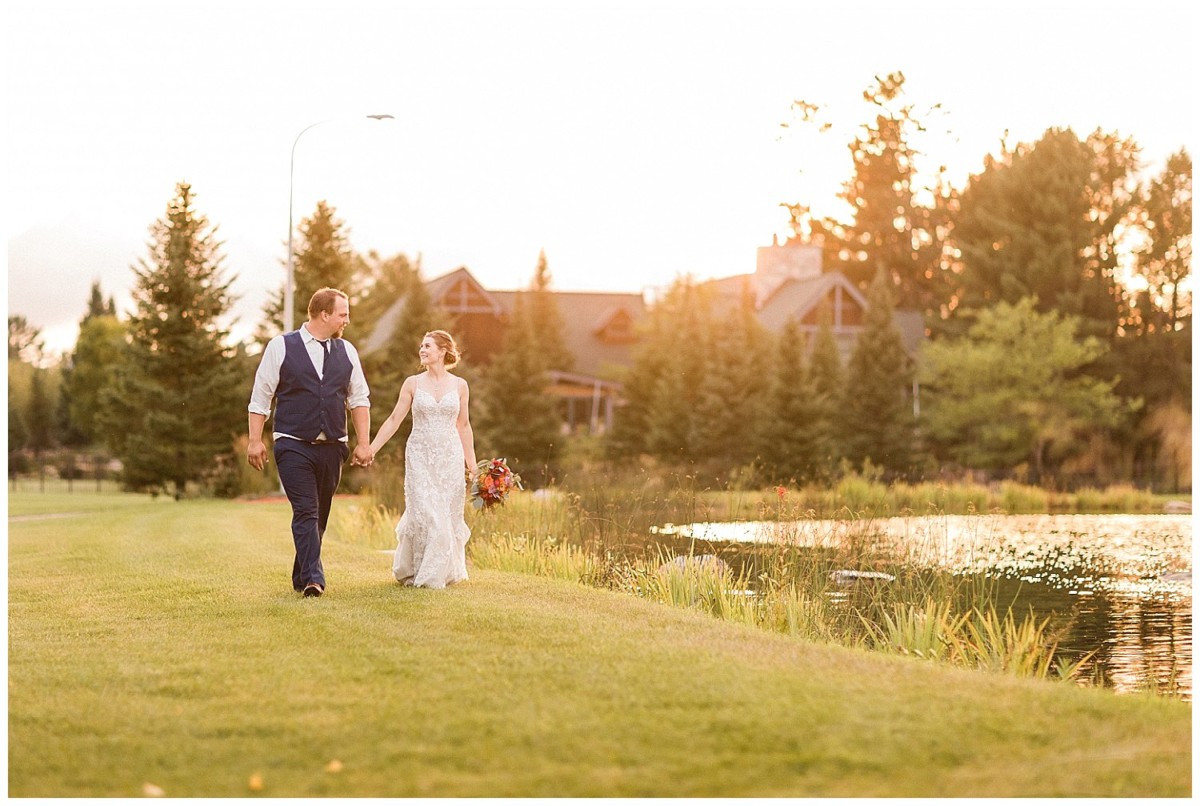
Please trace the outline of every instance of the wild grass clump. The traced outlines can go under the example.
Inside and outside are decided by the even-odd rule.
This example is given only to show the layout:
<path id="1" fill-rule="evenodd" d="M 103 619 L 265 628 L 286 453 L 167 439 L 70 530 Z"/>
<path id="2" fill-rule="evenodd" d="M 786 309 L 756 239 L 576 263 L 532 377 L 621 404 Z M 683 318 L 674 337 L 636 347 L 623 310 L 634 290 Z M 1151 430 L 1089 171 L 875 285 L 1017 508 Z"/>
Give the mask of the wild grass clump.
<path id="1" fill-rule="evenodd" d="M 1031 612 L 1019 620 L 1011 607 L 1000 614 L 994 605 L 972 608 L 966 612 L 957 612 L 952 601 L 928 599 L 923 604 L 897 603 L 876 623 L 863 618 L 868 644 L 874 649 L 1023 677 L 1073 680 L 1089 656 L 1075 661 L 1064 661 L 1057 654 L 1059 635 L 1051 628 L 1051 618 L 1038 619 Z"/>
<path id="2" fill-rule="evenodd" d="M 395 527 L 400 517 L 396 511 L 365 496 L 340 498 L 332 508 L 327 533 L 342 542 L 374 548 L 382 550 L 396 547 Z"/>
<path id="3" fill-rule="evenodd" d="M 1050 511 L 1050 497 L 1047 491 L 1040 488 L 1009 481 L 1005 481 L 1000 484 L 998 507 L 1003 511 L 1009 513 L 1038 513 Z"/>
<path id="4" fill-rule="evenodd" d="M 927 483 L 886 485 L 869 474 L 844 476 L 834 488 L 775 488 L 754 492 L 706 487 L 693 476 L 658 476 L 643 470 L 623 481 L 599 474 L 577 489 L 547 489 L 511 496 L 506 504 L 489 510 L 468 509 L 469 557 L 480 568 L 529 573 L 604 588 L 813 641 L 871 648 L 970 667 L 1047 678 L 1074 678 L 1083 660 L 1068 663 L 1059 656 L 1056 627 L 1049 621 L 1016 616 L 1010 602 L 999 601 L 996 584 L 982 575 L 955 574 L 942 569 L 947 537 L 937 532 L 937 515 L 1006 511 L 1047 511 L 1062 504 L 1065 495 L 1011 482 L 996 485 Z M 380 549 L 393 548 L 397 512 L 364 497 L 335 506 L 331 530 Z M 753 520 L 762 533 L 754 544 L 709 543 L 686 533 L 650 535 L 663 524 Z M 1147 506 L 1150 499 L 1129 488 L 1112 488 L 1101 493 L 1080 492 L 1085 506 Z M 923 515 L 926 531 L 891 539 L 876 519 L 917 513 Z"/>
<path id="5" fill-rule="evenodd" d="M 801 512 L 810 510 L 826 519 L 841 510 L 874 517 L 935 514 L 960 515 L 995 512 L 1014 514 L 1069 513 L 1076 514 L 1161 512 L 1167 498 L 1124 484 L 1113 485 L 1103 489 L 1087 488 L 1073 492 L 1052 490 L 1008 480 L 987 484 L 966 481 L 952 482 L 884 483 L 868 474 L 848 474 L 832 485 L 788 485 L 760 490 L 696 489 L 694 502 L 681 495 L 679 502 L 685 508 L 702 509 L 718 520 L 752 519 L 759 513 L 779 511 L 781 502 L 787 508 Z M 786 502 L 779 501 L 779 490 L 785 491 Z"/>
<path id="6" fill-rule="evenodd" d="M 542 539 L 524 534 L 490 533 L 486 541 L 480 540 L 469 543 L 473 561 L 481 567 L 496 570 L 525 573 L 558 579 L 579 582 L 595 576 L 598 562 L 593 554 L 578 546 L 558 541 L 552 538 Z"/>
<path id="7" fill-rule="evenodd" d="M 702 542 L 679 537 L 672 548 L 649 539 L 648 523 L 695 517 L 715 507 L 696 503 L 696 494 L 658 489 L 606 494 L 598 488 L 586 495 L 545 495 L 539 500 L 514 496 L 508 505 L 473 519 L 474 536 L 467 548 L 475 564 L 486 569 L 527 572 L 615 590 L 814 642 L 860 646 L 969 667 L 1040 678 L 1073 678 L 1080 665 L 1057 661 L 1057 639 L 1049 620 L 1017 619 L 1011 604 L 997 601 L 997 587 L 989 579 L 930 569 L 929 559 L 943 550 L 932 531 L 895 544 L 870 518 L 844 506 L 837 519 L 818 518 L 815 510 L 798 508 L 812 501 L 784 490 L 755 499 L 761 541 L 712 549 Z M 874 481 L 843 481 L 838 490 L 858 506 L 890 508 L 882 502 L 887 489 Z M 982 501 L 983 487 L 961 490 L 959 501 L 969 510 Z M 930 487 L 918 494 L 940 493 L 948 501 L 943 488 Z M 652 518 L 637 507 L 652 505 Z"/>
<path id="8" fill-rule="evenodd" d="M 1133 513 L 1161 509 L 1154 495 L 1126 484 L 1109 485 L 1103 490 L 1092 488 L 1081 488 L 1075 495 L 1075 510 L 1085 512 Z"/>

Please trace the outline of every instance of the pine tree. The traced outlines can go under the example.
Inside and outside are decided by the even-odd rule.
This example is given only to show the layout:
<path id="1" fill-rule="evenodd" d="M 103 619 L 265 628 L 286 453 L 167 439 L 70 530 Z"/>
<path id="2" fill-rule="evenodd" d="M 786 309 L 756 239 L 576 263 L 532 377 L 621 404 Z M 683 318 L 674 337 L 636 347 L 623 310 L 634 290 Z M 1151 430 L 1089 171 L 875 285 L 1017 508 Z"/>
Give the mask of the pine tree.
<path id="1" fill-rule="evenodd" d="M 421 370 L 417 355 L 418 348 L 425 334 L 440 327 L 432 300 L 416 266 L 412 265 L 402 254 L 386 261 L 386 285 L 373 290 L 372 296 L 383 292 L 383 288 L 389 287 L 397 289 L 397 296 L 392 300 L 403 299 L 403 306 L 387 344 L 362 358 L 365 373 L 370 383 L 372 401 L 371 414 L 372 430 L 376 430 L 392 411 L 405 378 Z M 411 418 L 406 418 L 396 434 L 403 445 L 411 431 Z M 455 372 L 461 372 L 460 366 Z"/>
<path id="2" fill-rule="evenodd" d="M 105 301 L 101 292 L 99 281 L 94 281 L 91 287 L 87 310 L 82 320 L 85 323 L 93 318 L 105 316 L 116 317 L 117 313 L 114 300 L 111 296 Z"/>
<path id="3" fill-rule="evenodd" d="M 888 271 L 894 284 L 895 306 L 920 310 L 930 317 L 939 316 L 951 298 L 950 265 L 946 243 L 951 192 L 942 171 L 931 187 L 925 187 L 917 168 L 920 155 L 912 141 L 926 128 L 921 118 L 935 112 L 936 106 L 920 114 L 905 98 L 905 75 L 900 71 L 877 77 L 861 96 L 870 106 L 870 118 L 860 125 L 854 138 L 848 145 L 853 171 L 840 195 L 854 213 L 849 224 L 829 218 L 814 219 L 808 206 L 802 203 L 788 204 L 796 237 L 823 248 L 825 270 L 840 270 L 863 289 L 878 270 Z M 820 116 L 820 106 L 798 100 L 794 105 L 805 123 L 831 128 Z"/>
<path id="4" fill-rule="evenodd" d="M 80 323 L 80 332 L 73 351 L 63 369 L 62 400 L 66 414 L 68 441 L 72 444 L 91 444 L 97 440 L 96 418 L 102 389 L 110 382 L 125 345 L 126 329 L 117 318 L 112 298 L 104 300 L 98 283 L 93 283 L 87 309 Z"/>
<path id="5" fill-rule="evenodd" d="M 124 485 L 133 490 L 157 490 L 172 485 L 175 497 L 183 496 L 187 483 L 203 480 L 215 467 L 219 458 L 231 455 L 234 436 L 244 425 L 246 390 L 242 363 L 237 360 L 237 351 L 225 345 L 228 333 L 221 323 L 230 311 L 232 299 L 222 265 L 223 257 L 208 220 L 194 209 L 191 186 L 180 182 L 163 218 L 152 225 L 148 259 L 142 259 L 134 268 L 136 283 L 133 291 L 135 310 L 128 322 L 129 340 L 111 385 L 104 390 L 98 422 L 117 457 L 124 463 Z"/>
<path id="6" fill-rule="evenodd" d="M 754 436 L 762 416 L 769 416 L 764 408 L 764 392 L 768 386 L 772 361 L 767 333 L 757 318 L 753 293 L 748 284 L 743 290 L 737 304 L 717 323 L 712 349 L 708 351 L 703 383 L 699 390 L 694 422 L 692 454 L 711 461 L 726 470 L 738 468 L 753 462 L 758 452 Z"/>
<path id="7" fill-rule="evenodd" d="M 660 341 L 649 348 L 661 350 L 665 361 L 660 375 L 652 386 L 646 417 L 646 447 L 650 453 L 667 462 L 684 462 L 707 458 L 698 410 L 712 351 L 712 304 L 707 291 L 686 278 L 676 282 L 663 301 Z"/>
<path id="8" fill-rule="evenodd" d="M 667 371 L 668 361 L 668 336 L 673 326 L 668 299 L 679 294 L 678 282 L 667 293 L 666 298 L 657 302 L 638 326 L 638 339 L 632 350 L 632 360 L 630 366 L 622 370 L 619 376 L 624 404 L 617 410 L 612 429 L 605 437 L 606 452 L 614 458 L 630 458 L 649 452 L 649 420 L 657 384 Z"/>
<path id="9" fill-rule="evenodd" d="M 554 294 L 550 291 L 551 277 L 544 249 L 540 254 L 528 297 L 529 314 L 534 333 L 538 334 L 543 346 L 546 363 L 549 369 L 569 372 L 573 367 L 575 358 L 567 346 L 564 339 L 565 325 Z"/>
<path id="10" fill-rule="evenodd" d="M 535 332 L 529 304 L 524 293 L 518 293 L 502 347 L 494 356 L 483 380 L 483 394 L 488 405 L 480 410 L 480 443 L 490 449 L 494 456 L 505 458 L 511 468 L 532 486 L 542 486 L 553 479 L 562 442 L 561 423 L 555 400 L 548 393 L 547 358 L 541 336 Z"/>
<path id="11" fill-rule="evenodd" d="M 767 398 L 767 411 L 759 422 L 756 438 L 763 467 L 772 482 L 805 481 L 817 476 L 817 462 L 824 458 L 822 448 L 814 443 L 820 432 L 817 421 L 817 402 L 804 356 L 805 344 L 797 323 L 791 318 L 778 337 Z"/>
<path id="12" fill-rule="evenodd" d="M 19 455 L 19 451 L 25 444 L 29 437 L 29 432 L 25 422 L 25 413 L 21 411 L 14 389 L 13 376 L 11 371 L 8 375 L 8 431 L 9 469 L 10 477 L 15 472 L 17 464 L 14 460 Z"/>
<path id="13" fill-rule="evenodd" d="M 855 466 L 862 466 L 867 462 L 895 473 L 909 472 L 914 452 L 915 424 L 909 395 L 914 374 L 914 368 L 892 319 L 892 305 L 888 275 L 882 270 L 877 273 L 868 293 L 868 306 L 864 328 L 851 355 L 843 403 L 845 444 L 847 456 Z"/>
<path id="14" fill-rule="evenodd" d="M 48 387 L 47 370 L 39 367 L 33 367 L 28 415 L 26 418 L 27 434 L 25 446 L 34 453 L 34 457 L 39 457 L 41 453 L 54 445 L 52 400 Z"/>
<path id="15" fill-rule="evenodd" d="M 808 374 L 815 406 L 813 427 L 814 431 L 815 469 L 817 478 L 828 478 L 833 476 L 836 468 L 845 453 L 840 437 L 843 414 L 840 404 L 843 397 L 845 380 L 838 346 L 833 334 L 830 318 L 827 313 L 822 318 L 809 355 L 808 364 Z"/>
<path id="16" fill-rule="evenodd" d="M 299 223 L 300 243 L 293 256 L 293 296 L 296 321 L 291 324 L 295 327 L 306 318 L 307 305 L 313 294 L 322 287 L 334 287 L 348 294 L 352 310 L 361 291 L 355 277 L 366 272 L 363 263 L 349 244 L 349 232 L 344 221 L 336 217 L 336 209 L 323 200 L 318 202 L 313 215 Z M 259 340 L 264 341 L 283 331 L 284 296 L 286 292 L 286 286 L 264 308 L 265 320 L 258 334 Z"/>

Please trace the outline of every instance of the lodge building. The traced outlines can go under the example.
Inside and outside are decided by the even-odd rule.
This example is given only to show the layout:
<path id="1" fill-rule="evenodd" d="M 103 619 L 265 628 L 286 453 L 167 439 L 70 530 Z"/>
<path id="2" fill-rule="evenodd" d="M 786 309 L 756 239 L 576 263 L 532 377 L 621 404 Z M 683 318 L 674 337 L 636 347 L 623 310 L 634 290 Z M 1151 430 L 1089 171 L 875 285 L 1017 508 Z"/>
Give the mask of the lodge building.
<path id="1" fill-rule="evenodd" d="M 572 372 L 551 372 L 549 393 L 562 400 L 565 427 L 595 433 L 609 430 L 621 398 L 620 370 L 631 365 L 639 324 L 649 308 L 642 292 L 619 293 L 552 291 L 564 325 L 564 344 L 574 357 Z M 775 243 L 758 249 L 756 271 L 710 281 L 720 305 L 735 305 L 748 293 L 753 295 L 759 320 L 770 332 L 780 332 L 790 318 L 797 321 L 803 333 L 814 334 L 828 310 L 832 331 L 845 363 L 864 324 L 867 299 L 840 271 L 823 272 L 821 249 L 817 246 Z M 433 305 L 452 318 L 454 336 L 474 364 L 487 365 L 502 339 L 519 291 L 486 290 L 465 266 L 425 282 Z M 375 329 L 359 348 L 366 355 L 387 345 L 403 310 L 404 300 L 400 298 L 381 317 Z M 914 355 L 924 334 L 920 312 L 896 310 L 893 318 L 909 353 Z"/>

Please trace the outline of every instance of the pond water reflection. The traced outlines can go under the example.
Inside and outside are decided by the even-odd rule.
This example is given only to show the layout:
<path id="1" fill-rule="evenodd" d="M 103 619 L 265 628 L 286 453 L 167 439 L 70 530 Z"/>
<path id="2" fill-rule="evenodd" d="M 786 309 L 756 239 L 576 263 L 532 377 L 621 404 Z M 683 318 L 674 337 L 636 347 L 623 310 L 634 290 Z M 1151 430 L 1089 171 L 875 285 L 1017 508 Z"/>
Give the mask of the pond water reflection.
<path id="1" fill-rule="evenodd" d="M 917 567 L 944 569 L 963 575 L 981 574 L 995 581 L 1002 601 L 1012 601 L 1021 612 L 1031 607 L 1036 614 L 1070 621 L 1059 651 L 1075 659 L 1095 651 L 1082 673 L 1122 692 L 1151 687 L 1192 698 L 1192 521 L 1190 515 L 989 515 L 935 516 L 848 521 L 759 522 L 668 524 L 653 531 L 667 540 L 685 539 L 717 543 L 784 543 L 801 547 L 828 548 L 850 541 L 870 541 L 873 547 Z"/>

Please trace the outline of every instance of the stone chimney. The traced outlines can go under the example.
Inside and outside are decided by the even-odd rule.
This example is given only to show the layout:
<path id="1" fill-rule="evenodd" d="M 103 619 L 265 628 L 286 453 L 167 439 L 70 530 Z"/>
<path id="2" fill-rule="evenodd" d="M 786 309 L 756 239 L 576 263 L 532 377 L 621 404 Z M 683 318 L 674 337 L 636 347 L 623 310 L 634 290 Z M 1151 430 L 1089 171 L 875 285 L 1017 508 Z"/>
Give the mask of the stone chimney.
<path id="1" fill-rule="evenodd" d="M 822 251 L 820 247 L 801 243 L 787 243 L 780 245 L 776 234 L 770 247 L 758 247 L 755 280 L 757 305 L 761 306 L 785 281 L 792 279 L 802 280 L 819 277 L 822 272 Z"/>

